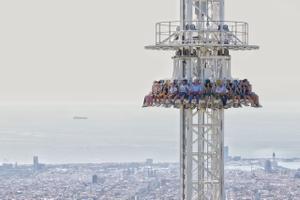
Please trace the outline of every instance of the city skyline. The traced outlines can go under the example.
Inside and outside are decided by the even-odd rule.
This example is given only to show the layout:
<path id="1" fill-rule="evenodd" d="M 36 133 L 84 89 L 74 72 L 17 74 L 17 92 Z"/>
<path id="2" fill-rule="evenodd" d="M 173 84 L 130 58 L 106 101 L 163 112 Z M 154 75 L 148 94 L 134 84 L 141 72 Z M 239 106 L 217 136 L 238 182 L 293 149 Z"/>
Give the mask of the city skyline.
<path id="1" fill-rule="evenodd" d="M 179 164 L 173 163 L 148 163 L 144 161 L 139 163 L 125 163 L 81 164 L 45 165 L 38 170 L 35 170 L 32 165 L 28 166 L 17 165 L 19 166 L 8 165 L 0 166 L 0 198 L 12 198 L 35 199 L 44 198 L 85 199 L 89 198 L 94 199 L 112 200 L 160 199 L 166 200 L 173 199 L 178 199 L 179 189 Z M 264 165 L 264 160 L 239 160 L 226 163 L 225 174 L 226 179 L 225 186 L 226 197 L 230 199 L 253 198 L 257 200 L 268 198 L 273 199 L 284 199 L 288 198 L 293 199 L 298 198 L 300 194 L 298 189 L 300 186 L 300 170 L 292 168 L 282 167 L 273 162 L 269 163 L 266 169 Z"/>

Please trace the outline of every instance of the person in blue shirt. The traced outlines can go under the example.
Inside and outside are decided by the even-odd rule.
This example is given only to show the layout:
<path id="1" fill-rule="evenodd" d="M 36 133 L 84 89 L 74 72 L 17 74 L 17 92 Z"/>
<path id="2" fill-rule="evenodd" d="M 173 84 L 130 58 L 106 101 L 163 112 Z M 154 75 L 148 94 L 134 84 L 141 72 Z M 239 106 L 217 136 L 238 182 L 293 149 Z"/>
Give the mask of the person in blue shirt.
<path id="1" fill-rule="evenodd" d="M 199 99 L 201 98 L 205 91 L 205 89 L 203 85 L 204 84 L 201 84 L 199 80 L 195 80 L 191 85 L 189 89 L 190 89 L 189 92 L 189 103 L 191 104 L 193 99 L 195 98 L 197 103 L 198 105 L 199 103 Z"/>
<path id="2" fill-rule="evenodd" d="M 182 104 L 185 98 L 186 99 L 188 97 L 189 87 L 187 80 L 184 80 L 180 83 L 179 88 L 179 99 L 180 97 Z"/>

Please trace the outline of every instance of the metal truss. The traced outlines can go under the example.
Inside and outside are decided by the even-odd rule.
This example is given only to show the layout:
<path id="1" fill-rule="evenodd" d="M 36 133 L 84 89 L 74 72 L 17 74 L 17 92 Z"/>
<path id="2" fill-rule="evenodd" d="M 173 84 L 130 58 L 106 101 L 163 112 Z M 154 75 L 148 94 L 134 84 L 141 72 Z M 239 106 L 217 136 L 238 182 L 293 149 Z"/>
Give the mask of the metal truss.
<path id="1" fill-rule="evenodd" d="M 200 110 L 196 109 L 187 109 L 181 108 L 180 113 L 180 162 L 181 200 L 220 200 L 224 199 L 224 162 L 223 157 L 224 135 L 224 109 L 215 110 L 211 109 Z M 190 81 L 194 79 L 199 79 L 202 83 L 207 79 L 213 80 L 224 79 L 231 79 L 231 59 L 230 55 L 218 55 L 218 51 L 206 51 L 196 50 L 195 56 L 175 56 L 173 59 L 174 64 L 173 79 L 178 80 L 186 79 Z"/>
<path id="2" fill-rule="evenodd" d="M 224 110 L 201 110 L 181 109 L 181 118 L 180 122 L 181 126 L 180 135 L 180 160 L 181 166 L 180 170 L 181 184 L 181 199 L 186 200 L 217 200 L 224 199 L 224 160 L 223 156 L 224 136 Z"/>
<path id="3" fill-rule="evenodd" d="M 180 0 L 180 21 L 166 22 L 161 22 L 156 24 L 156 45 L 146 46 L 145 49 L 162 50 L 175 50 L 176 54 L 173 58 L 174 65 L 173 80 L 181 80 L 185 79 L 191 82 L 195 79 L 199 79 L 202 83 L 207 79 L 214 81 L 231 79 L 231 61 L 230 50 L 247 50 L 258 49 L 258 46 L 248 44 L 248 25 L 246 22 L 224 21 L 224 0 Z M 180 200 L 225 200 L 224 187 L 224 109 L 215 110 L 211 109 L 201 110 L 180 108 L 180 175 L 181 187 Z"/>

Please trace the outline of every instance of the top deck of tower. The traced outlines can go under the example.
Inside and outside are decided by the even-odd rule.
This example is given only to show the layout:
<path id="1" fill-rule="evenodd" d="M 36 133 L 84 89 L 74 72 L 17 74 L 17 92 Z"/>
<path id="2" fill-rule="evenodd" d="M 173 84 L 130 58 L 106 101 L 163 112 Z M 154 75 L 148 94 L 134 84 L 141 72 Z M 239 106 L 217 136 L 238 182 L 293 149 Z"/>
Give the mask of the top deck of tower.
<path id="1" fill-rule="evenodd" d="M 193 21 L 187 22 L 182 26 L 179 21 L 168 21 L 157 23 L 155 27 L 155 44 L 144 47 L 147 49 L 154 50 L 176 50 L 184 48 L 201 48 L 216 49 L 225 48 L 231 50 L 254 50 L 259 48 L 259 46 L 249 44 L 249 28 L 248 23 L 244 22 L 236 21 Z"/>

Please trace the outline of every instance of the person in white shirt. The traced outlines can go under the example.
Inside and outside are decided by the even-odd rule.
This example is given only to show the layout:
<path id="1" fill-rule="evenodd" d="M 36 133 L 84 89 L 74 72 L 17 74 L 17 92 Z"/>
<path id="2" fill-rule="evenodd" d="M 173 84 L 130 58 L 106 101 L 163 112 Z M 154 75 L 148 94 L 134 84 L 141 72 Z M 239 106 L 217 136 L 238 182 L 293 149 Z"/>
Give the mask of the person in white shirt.
<path id="1" fill-rule="evenodd" d="M 226 85 L 220 80 L 217 80 L 216 85 L 217 85 L 215 89 L 215 92 L 218 98 L 219 97 L 221 100 L 224 108 L 225 105 L 226 106 L 228 98 L 227 93 Z"/>
<path id="2" fill-rule="evenodd" d="M 178 94 L 178 88 L 176 84 L 176 82 L 175 84 L 174 82 L 170 84 L 170 87 L 169 91 L 168 96 L 169 101 L 174 103 L 176 101 Z"/>

